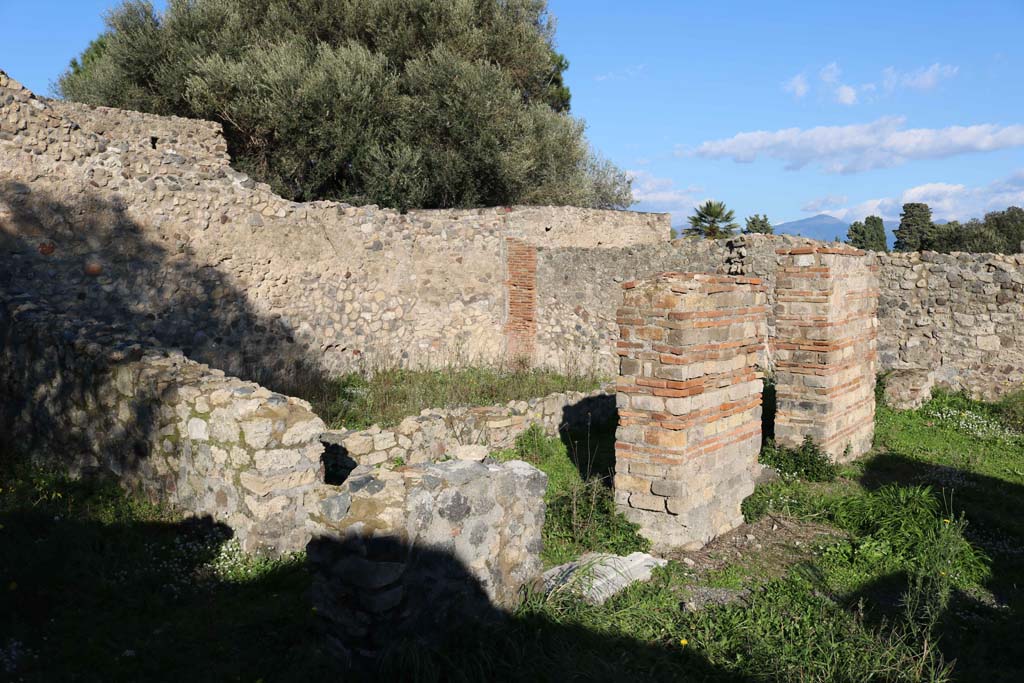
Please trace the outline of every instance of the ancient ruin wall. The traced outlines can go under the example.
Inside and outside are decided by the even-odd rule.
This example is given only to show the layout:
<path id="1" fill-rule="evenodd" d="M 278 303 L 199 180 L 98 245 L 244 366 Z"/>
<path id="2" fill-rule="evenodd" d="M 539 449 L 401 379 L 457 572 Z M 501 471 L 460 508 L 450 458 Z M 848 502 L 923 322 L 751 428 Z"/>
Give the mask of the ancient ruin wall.
<path id="1" fill-rule="evenodd" d="M 42 101 L 0 73 L 0 238 L 9 257 L 8 282 L 102 318 L 134 316 L 141 330 L 230 372 L 251 376 L 253 368 L 277 365 L 278 375 L 300 361 L 334 373 L 381 363 L 414 365 L 504 361 L 508 354 L 507 237 L 550 246 L 614 246 L 667 239 L 668 216 L 556 207 L 503 207 L 487 209 L 400 212 L 328 202 L 298 204 L 283 199 L 226 165 L 223 142 L 214 124 L 129 113 Z"/>
<path id="2" fill-rule="evenodd" d="M 878 344 L 880 371 L 909 368 L 933 369 L 940 384 L 981 397 L 994 398 L 1020 387 L 1024 379 L 1024 255 L 958 254 L 924 253 L 876 253 L 880 285 Z M 769 346 L 775 337 L 776 249 L 822 243 L 793 236 L 745 235 L 740 245 L 734 240 L 685 240 L 612 249 L 537 248 L 536 360 L 557 368 L 592 367 L 614 376 L 617 370 L 614 352 L 616 303 L 606 293 L 622 282 L 670 270 L 692 272 L 744 274 L 760 278 L 765 283 L 769 305 Z M 771 368 L 771 355 L 766 358 L 766 367 Z"/>
<path id="3" fill-rule="evenodd" d="M 990 400 L 1020 388 L 1024 382 L 1024 255 L 972 254 L 944 254 L 925 252 L 879 254 L 881 289 L 879 304 L 879 353 L 882 370 L 918 368 L 934 371 L 936 382 Z"/>
<path id="4" fill-rule="evenodd" d="M 773 346 L 776 388 L 775 438 L 780 444 L 796 448 L 809 436 L 834 460 L 851 460 L 870 450 L 874 430 L 877 333 L 878 268 L 873 257 L 850 247 L 810 246 L 778 249 L 775 311 L 776 335 Z"/>
<path id="5" fill-rule="evenodd" d="M 302 549 L 311 536 L 304 505 L 320 478 L 323 424 L 306 402 L 276 394 L 160 348 L 122 328 L 113 327 L 60 311 L 47 303 L 0 291 L 0 434 L 7 445 L 41 463 L 77 474 L 106 473 L 153 501 L 163 502 L 197 515 L 207 515 L 231 527 L 244 550 L 277 553 Z"/>
<path id="6" fill-rule="evenodd" d="M 423 410 L 420 415 L 407 417 L 394 427 L 384 428 L 377 426 L 359 430 L 334 429 L 324 433 L 322 440 L 327 444 L 331 456 L 338 458 L 341 466 L 366 465 L 372 466 L 390 462 L 417 464 L 441 461 L 447 459 L 481 458 L 494 451 L 514 446 L 516 438 L 535 424 L 550 436 L 565 436 L 572 433 L 585 434 L 616 419 L 615 398 L 610 387 L 587 393 L 577 392 L 559 392 L 523 401 L 511 401 L 502 406 L 435 408 Z"/>
<path id="7" fill-rule="evenodd" d="M 616 348 L 621 359 L 618 386 L 619 424 L 616 436 L 615 500 L 620 508 L 659 549 L 695 549 L 742 523 L 741 502 L 752 493 L 761 441 L 761 403 L 762 375 L 755 367 L 766 336 L 766 295 L 759 279 L 699 274 L 665 273 L 647 281 L 625 283 L 623 301 L 618 313 L 620 333 Z"/>

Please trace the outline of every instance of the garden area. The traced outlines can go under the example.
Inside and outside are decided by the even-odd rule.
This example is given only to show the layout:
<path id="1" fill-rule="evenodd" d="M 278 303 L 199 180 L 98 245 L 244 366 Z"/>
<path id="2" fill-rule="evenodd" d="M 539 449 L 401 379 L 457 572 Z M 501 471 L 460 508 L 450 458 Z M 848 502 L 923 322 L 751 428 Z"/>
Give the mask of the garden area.
<path id="1" fill-rule="evenodd" d="M 897 412 L 878 406 L 875 451 L 849 466 L 831 467 L 811 444 L 791 451 L 767 444 L 762 458 L 780 469 L 779 479 L 761 484 L 743 506 L 748 524 L 697 552 L 678 554 L 647 583 L 635 584 L 601 605 L 589 605 L 569 591 L 525 593 L 519 608 L 503 623 L 466 629 L 441 650 L 409 644 L 386 658 L 368 680 L 502 680 L 997 681 L 1020 681 L 1022 665 L 1013 644 L 1024 623 L 1024 603 L 1017 588 L 1024 575 L 1024 402 L 1018 396 L 994 405 L 942 393 L 916 411 Z M 4 457 L 0 496 L 0 677 L 28 681 L 158 680 L 297 681 L 344 675 L 321 648 L 302 555 L 267 561 L 242 555 L 223 526 L 182 517 L 125 495 L 111 483 L 74 481 Z M 593 550 L 627 554 L 647 544 L 614 509 L 606 478 L 611 466 L 612 430 L 552 438 L 532 429 L 496 459 L 524 458 L 549 474 L 544 560 L 549 567 Z"/>

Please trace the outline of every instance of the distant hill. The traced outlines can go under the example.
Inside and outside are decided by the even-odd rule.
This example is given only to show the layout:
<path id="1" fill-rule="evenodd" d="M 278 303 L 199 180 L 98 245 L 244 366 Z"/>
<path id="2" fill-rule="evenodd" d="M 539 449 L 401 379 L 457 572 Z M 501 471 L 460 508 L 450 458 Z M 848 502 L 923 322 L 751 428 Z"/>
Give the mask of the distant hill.
<path id="1" fill-rule="evenodd" d="M 850 221 L 840 220 L 826 214 L 819 214 L 809 218 L 777 224 L 774 228 L 776 233 L 798 235 L 822 241 L 832 241 L 836 239 L 845 240 Z M 893 243 L 893 230 L 897 227 L 898 223 L 891 221 L 883 221 L 886 231 L 889 244 Z"/>
<path id="2" fill-rule="evenodd" d="M 777 224 L 774 228 L 776 233 L 798 235 L 822 241 L 831 241 L 837 238 L 845 239 L 849 224 L 826 214 L 819 214 L 809 218 Z"/>

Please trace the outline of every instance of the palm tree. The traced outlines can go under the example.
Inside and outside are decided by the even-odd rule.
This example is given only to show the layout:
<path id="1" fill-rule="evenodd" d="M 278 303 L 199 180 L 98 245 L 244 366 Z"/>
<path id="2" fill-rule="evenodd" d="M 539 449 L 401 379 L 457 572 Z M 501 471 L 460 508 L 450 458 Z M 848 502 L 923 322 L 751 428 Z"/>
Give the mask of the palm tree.
<path id="1" fill-rule="evenodd" d="M 683 231 L 684 236 L 701 237 L 712 239 L 731 236 L 739 226 L 734 221 L 734 212 L 727 209 L 724 202 L 709 200 L 697 207 L 695 214 L 687 218 L 691 226 Z"/>

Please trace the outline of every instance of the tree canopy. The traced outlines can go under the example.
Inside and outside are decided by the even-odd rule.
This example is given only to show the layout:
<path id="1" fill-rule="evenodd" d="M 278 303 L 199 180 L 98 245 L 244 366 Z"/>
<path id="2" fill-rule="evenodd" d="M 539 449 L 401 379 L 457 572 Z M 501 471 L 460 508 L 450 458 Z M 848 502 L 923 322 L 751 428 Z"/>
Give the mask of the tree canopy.
<path id="1" fill-rule="evenodd" d="M 764 234 L 774 234 L 774 229 L 767 216 L 755 214 L 746 218 L 745 222 L 745 226 L 742 232 L 745 234 L 751 234 L 755 233 Z"/>
<path id="2" fill-rule="evenodd" d="M 931 209 L 926 203 L 904 203 L 900 223 L 894 233 L 895 237 L 894 251 L 921 251 L 923 243 L 927 241 L 932 229 Z"/>
<path id="3" fill-rule="evenodd" d="M 847 242 L 858 249 L 877 251 L 887 251 L 887 242 L 883 220 L 878 216 L 867 216 L 863 222 L 857 221 L 850 225 L 847 236 Z"/>
<path id="4" fill-rule="evenodd" d="M 734 211 L 727 209 L 724 202 L 709 200 L 696 208 L 695 213 L 688 218 L 690 226 L 683 231 L 684 236 L 712 239 L 731 236 L 739 226 L 734 220 Z"/>
<path id="5" fill-rule="evenodd" d="M 956 221 L 933 225 L 927 238 L 922 245 L 922 249 L 947 253 L 957 251 L 980 253 L 984 252 L 999 253 L 1021 253 L 1024 239 L 1024 209 L 1011 206 L 1005 210 L 987 213 L 982 220 L 976 218 L 963 223 Z"/>
<path id="6" fill-rule="evenodd" d="M 57 93 L 70 100 L 162 114 L 212 119 L 223 123 L 234 163 L 284 196 L 302 200 L 325 198 L 402 207 L 443 207 L 533 203 L 619 208 L 633 203 L 627 175 L 589 148 L 581 121 L 569 115 L 570 96 L 562 78 L 568 62 L 554 48 L 554 22 L 541 0 L 171 0 L 161 15 L 145 0 L 129 0 L 106 16 L 107 28 L 59 79 Z"/>

